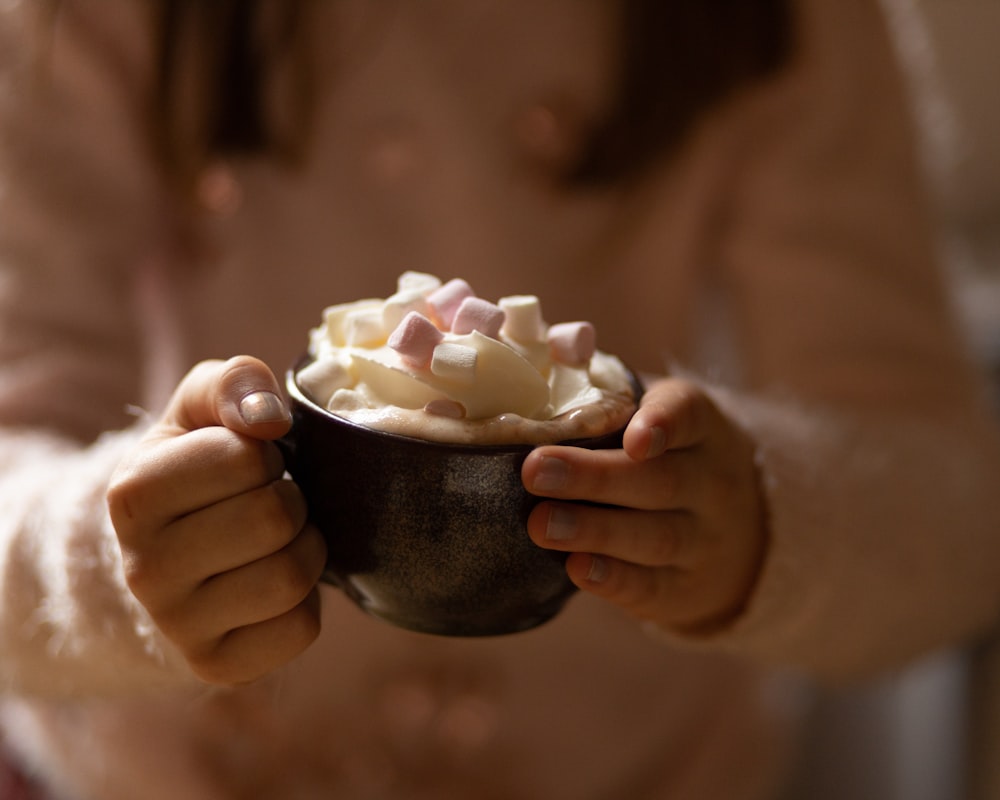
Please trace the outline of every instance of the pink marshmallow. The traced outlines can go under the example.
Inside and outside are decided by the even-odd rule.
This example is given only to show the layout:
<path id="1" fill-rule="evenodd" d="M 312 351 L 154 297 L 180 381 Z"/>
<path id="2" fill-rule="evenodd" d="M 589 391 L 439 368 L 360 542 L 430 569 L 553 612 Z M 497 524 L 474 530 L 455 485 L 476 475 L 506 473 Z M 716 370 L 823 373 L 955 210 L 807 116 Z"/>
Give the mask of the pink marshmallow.
<path id="1" fill-rule="evenodd" d="M 432 415 L 454 419 L 463 419 L 466 415 L 466 409 L 461 403 L 447 398 L 438 398 L 427 403 L 424 408 L 425 412 Z"/>
<path id="2" fill-rule="evenodd" d="M 453 320 L 457 311 L 463 300 L 474 296 L 474 292 L 469 284 L 462 279 L 452 279 L 428 295 L 426 299 L 445 330 L 451 329 Z"/>
<path id="3" fill-rule="evenodd" d="M 460 335 L 470 333 L 475 330 L 491 338 L 497 339 L 505 319 L 505 312 L 498 306 L 485 300 L 475 297 L 468 297 L 462 301 L 455 314 L 451 327 L 453 333 Z"/>
<path id="4" fill-rule="evenodd" d="M 551 355 L 554 361 L 571 366 L 582 366 L 588 363 L 596 350 L 596 333 L 593 325 L 588 322 L 570 322 L 553 325 L 549 328 L 547 337 Z"/>
<path id="5" fill-rule="evenodd" d="M 434 349 L 443 340 L 443 335 L 429 319 L 416 311 L 410 311 L 393 331 L 388 340 L 387 344 L 400 355 L 405 362 L 417 368 L 426 368 L 430 365 Z"/>

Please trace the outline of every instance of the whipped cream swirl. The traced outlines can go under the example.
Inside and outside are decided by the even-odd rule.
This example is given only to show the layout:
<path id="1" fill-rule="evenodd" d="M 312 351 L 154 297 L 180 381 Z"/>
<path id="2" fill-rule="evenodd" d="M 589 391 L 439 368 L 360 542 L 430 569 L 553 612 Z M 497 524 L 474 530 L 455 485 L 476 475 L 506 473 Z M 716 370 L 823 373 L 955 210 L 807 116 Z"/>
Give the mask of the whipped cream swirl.
<path id="1" fill-rule="evenodd" d="M 622 428 L 636 408 L 635 383 L 620 359 L 597 350 L 594 326 L 583 321 L 549 325 L 544 321 L 540 302 L 533 294 L 504 297 L 494 304 L 476 296 L 469 284 L 460 278 L 443 283 L 436 275 L 406 271 L 398 278 L 396 293 L 384 299 L 364 299 L 325 308 L 321 324 L 309 333 L 309 362 L 295 375 L 299 387 L 317 404 L 354 422 L 380 430 L 425 439 L 469 444 L 544 443 L 594 437 Z"/>

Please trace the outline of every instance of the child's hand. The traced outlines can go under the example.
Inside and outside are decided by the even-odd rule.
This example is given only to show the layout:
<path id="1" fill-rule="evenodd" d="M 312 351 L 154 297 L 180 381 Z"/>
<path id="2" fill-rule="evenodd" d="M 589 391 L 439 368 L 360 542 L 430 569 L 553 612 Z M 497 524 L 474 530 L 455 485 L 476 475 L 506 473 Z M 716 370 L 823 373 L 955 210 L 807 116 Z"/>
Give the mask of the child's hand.
<path id="1" fill-rule="evenodd" d="M 282 479 L 284 462 L 273 440 L 288 431 L 290 421 L 271 371 L 258 360 L 243 356 L 226 362 L 201 362 L 180 383 L 165 414 L 115 472 L 108 491 L 109 511 L 119 538 L 128 585 L 162 631 L 184 655 L 195 673 L 208 682 L 231 685 L 253 681 L 296 656 L 318 636 L 319 628 L 318 580 L 325 564 L 325 545 L 319 533 L 306 523 L 306 505 L 295 483 Z"/>
<path id="2" fill-rule="evenodd" d="M 575 585 L 618 605 L 634 616 L 675 630 L 704 631 L 733 619 L 745 605 L 757 577 L 767 543 L 765 509 L 754 461 L 754 443 L 694 384 L 670 377 L 651 386 L 626 430 L 623 450 L 594 451 L 564 446 L 542 446 L 531 453 L 522 468 L 523 484 L 534 494 L 561 500 L 577 500 L 613 506 L 599 507 L 567 502 L 541 502 L 533 511 L 527 524 L 531 538 L 542 547 L 570 552 L 566 568 Z"/>

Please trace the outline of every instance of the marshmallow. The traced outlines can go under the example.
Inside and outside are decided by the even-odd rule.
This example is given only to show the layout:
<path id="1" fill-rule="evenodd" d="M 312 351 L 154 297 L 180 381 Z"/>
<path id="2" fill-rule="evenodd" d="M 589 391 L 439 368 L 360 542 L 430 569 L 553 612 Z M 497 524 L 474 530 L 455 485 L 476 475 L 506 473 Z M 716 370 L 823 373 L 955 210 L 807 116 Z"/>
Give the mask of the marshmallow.
<path id="1" fill-rule="evenodd" d="M 425 369 L 430 366 L 435 347 L 442 342 L 443 335 L 429 319 L 416 311 L 410 311 L 393 331 L 388 340 L 387 345 L 397 352 L 405 362 L 417 368 Z"/>
<path id="2" fill-rule="evenodd" d="M 441 286 L 441 281 L 437 276 L 427 273 L 412 271 L 405 271 L 397 278 L 397 292 L 415 291 L 421 294 L 426 295 L 433 291 Z"/>
<path id="3" fill-rule="evenodd" d="M 472 288 L 467 282 L 461 279 L 452 279 L 428 295 L 427 299 L 437 318 L 441 323 L 444 330 L 450 329 L 455 315 L 463 300 L 474 295 Z"/>
<path id="4" fill-rule="evenodd" d="M 474 383 L 478 353 L 474 348 L 454 343 L 443 342 L 435 347 L 433 353 L 431 361 L 431 372 L 440 378 L 457 383 L 470 385 Z"/>
<path id="5" fill-rule="evenodd" d="M 523 344 L 531 344 L 545 341 L 546 327 L 542 316 L 540 300 L 535 296 L 527 295 L 518 295 L 501 298 L 498 304 L 505 314 L 505 319 L 502 329 L 502 333 L 511 340 Z"/>
<path id="6" fill-rule="evenodd" d="M 345 320 L 345 342 L 348 347 L 371 347 L 381 345 L 385 340 L 386 333 L 383 325 L 381 308 L 374 307 L 355 310 L 348 313 Z"/>
<path id="7" fill-rule="evenodd" d="M 383 326 L 386 331 L 393 331 L 402 321 L 406 315 L 412 311 L 418 312 L 426 317 L 432 313 L 429 305 L 423 293 L 416 289 L 404 289 L 387 298 L 383 306 L 382 313 Z"/>
<path id="8" fill-rule="evenodd" d="M 466 415 L 466 409 L 461 403 L 447 398 L 440 398 L 429 402 L 424 407 L 424 411 L 429 414 L 436 416 L 454 419 L 463 419 Z"/>
<path id="9" fill-rule="evenodd" d="M 619 410 L 618 396 L 626 397 L 634 384 L 621 362 L 596 350 L 596 335 L 591 323 L 579 321 L 550 326 L 543 319 L 540 298 L 529 294 L 501 297 L 495 304 L 477 297 L 465 279 L 442 281 L 434 275 L 412 271 L 398 276 L 395 293 L 385 299 L 365 299 L 324 308 L 323 324 L 309 331 L 309 352 L 316 363 L 300 370 L 296 377 L 307 396 L 349 418 L 387 430 L 424 431 L 418 419 L 435 418 L 426 427 L 434 435 L 467 437 L 464 422 L 497 418 L 541 421 L 559 417 L 552 430 L 591 430 L 606 415 Z M 469 436 L 479 439 L 478 426 L 470 426 Z M 496 435 L 497 440 L 510 440 L 507 433 Z"/>
<path id="10" fill-rule="evenodd" d="M 350 372 L 348 367 L 349 363 L 335 358 L 322 358 L 312 362 L 298 372 L 296 378 L 299 385 L 307 395 L 313 398 L 329 398 L 335 391 L 353 386 L 355 378 Z"/>
<path id="11" fill-rule="evenodd" d="M 475 330 L 490 338 L 497 339 L 504 321 L 505 315 L 503 310 L 498 306 L 483 299 L 475 297 L 467 297 L 462 301 L 457 310 L 451 325 L 452 333 L 459 335 L 467 334 Z"/>
<path id="12" fill-rule="evenodd" d="M 571 366 L 577 366 L 584 365 L 589 362 L 596 349 L 596 333 L 593 325 L 588 322 L 570 322 L 553 325 L 548 329 L 548 341 L 551 354 L 554 361 Z"/>
<path id="13" fill-rule="evenodd" d="M 347 345 L 347 337 L 348 319 L 350 315 L 360 311 L 367 310 L 381 309 L 382 301 L 375 299 L 366 299 L 353 302 L 330 306 L 324 309 L 323 316 L 323 325 L 328 343 L 336 347 L 341 347 Z"/>
<path id="14" fill-rule="evenodd" d="M 327 404 L 327 409 L 334 412 L 341 411 L 353 411 L 368 408 L 368 404 L 361 393 L 353 389 L 342 388 L 335 391 L 331 396 Z"/>

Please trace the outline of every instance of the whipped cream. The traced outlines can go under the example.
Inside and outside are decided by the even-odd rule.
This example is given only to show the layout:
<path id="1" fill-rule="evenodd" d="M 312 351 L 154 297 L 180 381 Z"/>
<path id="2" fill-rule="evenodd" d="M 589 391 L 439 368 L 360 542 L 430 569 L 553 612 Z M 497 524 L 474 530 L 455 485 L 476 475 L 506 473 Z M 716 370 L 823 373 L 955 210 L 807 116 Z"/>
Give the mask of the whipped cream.
<path id="1" fill-rule="evenodd" d="M 460 278 L 443 283 L 436 275 L 407 271 L 398 278 L 396 293 L 385 299 L 372 298 L 326 307 L 321 324 L 310 332 L 308 353 L 311 360 L 296 373 L 297 384 L 312 401 L 338 415 L 373 429 L 429 440 L 469 444 L 550 443 L 599 436 L 622 428 L 637 407 L 633 377 L 618 358 L 597 350 L 594 327 L 585 321 L 547 325 L 538 298 L 531 295 L 506 296 L 494 304 L 476 296 L 471 287 Z"/>

